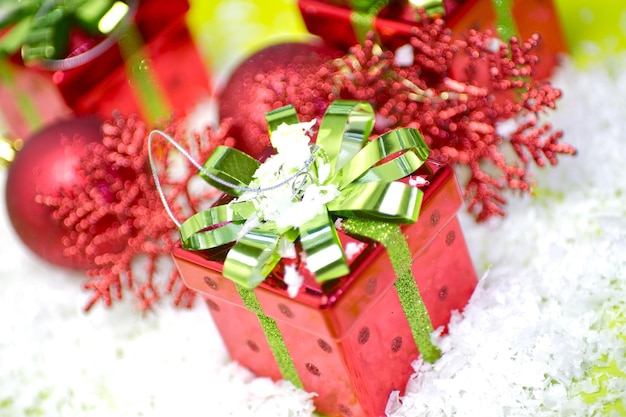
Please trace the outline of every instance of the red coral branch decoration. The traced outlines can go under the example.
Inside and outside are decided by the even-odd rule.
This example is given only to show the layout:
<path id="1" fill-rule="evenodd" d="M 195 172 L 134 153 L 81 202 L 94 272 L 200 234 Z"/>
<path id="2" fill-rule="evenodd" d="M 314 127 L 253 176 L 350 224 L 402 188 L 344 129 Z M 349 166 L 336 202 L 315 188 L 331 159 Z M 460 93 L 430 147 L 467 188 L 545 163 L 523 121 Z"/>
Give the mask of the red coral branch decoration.
<path id="1" fill-rule="evenodd" d="M 86 186 L 60 190 L 58 195 L 45 198 L 46 204 L 54 209 L 54 217 L 74 233 L 66 245 L 66 251 L 85 253 L 95 267 L 88 269 L 84 288 L 92 292 L 85 309 L 89 310 L 99 301 L 108 306 L 120 299 L 126 291 L 132 291 L 140 311 L 148 310 L 166 294 L 170 295 L 177 306 L 190 307 L 196 294 L 185 287 L 170 260 L 170 254 L 175 242 L 177 227 L 162 205 L 149 165 L 147 143 L 149 127 L 136 117 L 116 116 L 102 125 L 103 140 L 87 146 L 77 173 L 85 179 Z M 190 182 L 197 172 L 188 161 L 175 156 L 171 144 L 162 141 L 153 149 L 161 183 L 172 212 L 179 220 L 198 210 L 200 202 L 209 201 L 219 193 L 210 187 L 195 193 L 190 188 Z M 181 120 L 170 124 L 165 131 L 184 147 L 195 150 L 194 159 L 204 161 L 217 145 L 234 146 L 234 140 L 228 136 L 230 121 L 225 121 L 218 130 L 188 135 Z M 168 267 L 158 268 L 165 261 Z"/>
<path id="2" fill-rule="evenodd" d="M 291 103 L 305 119 L 321 118 L 328 104 L 336 99 L 366 100 L 373 105 L 377 113 L 375 133 L 379 134 L 397 127 L 412 127 L 420 130 L 432 150 L 432 156 L 442 162 L 469 167 L 470 176 L 464 184 L 469 211 L 475 214 L 478 221 L 484 221 L 495 215 L 504 216 L 505 188 L 530 193 L 533 183 L 528 171 L 531 160 L 543 167 L 546 160 L 555 165 L 559 154 L 575 154 L 574 148 L 559 141 L 563 135 L 540 121 L 541 115 L 554 108 L 561 93 L 548 82 L 535 80 L 532 76 L 538 59 L 533 52 L 540 40 L 536 35 L 524 42 L 512 37 L 509 44 L 499 41 L 490 31 L 470 31 L 463 37 L 454 36 L 446 29 L 443 21 L 423 18 L 406 46 L 395 52 L 385 50 L 371 40 L 356 46 L 344 57 L 326 62 L 321 67 L 296 64 L 271 72 L 248 77 L 245 81 L 246 89 L 254 99 L 244 105 L 240 112 L 245 115 Z M 249 120 L 243 130 L 263 132 L 265 126 L 252 126 L 257 121 Z M 505 132 L 506 121 L 512 121 L 515 126 L 510 134 Z M 512 146 L 515 158 L 508 157 L 506 148 Z M 267 136 L 261 136 L 259 140 L 268 141 Z"/>

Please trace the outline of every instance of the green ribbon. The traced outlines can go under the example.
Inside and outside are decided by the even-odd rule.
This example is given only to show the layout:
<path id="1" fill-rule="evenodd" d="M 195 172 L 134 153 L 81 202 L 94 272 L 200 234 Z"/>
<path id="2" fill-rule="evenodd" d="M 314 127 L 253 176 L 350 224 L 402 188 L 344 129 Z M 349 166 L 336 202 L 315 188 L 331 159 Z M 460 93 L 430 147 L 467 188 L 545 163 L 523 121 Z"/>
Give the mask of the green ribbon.
<path id="1" fill-rule="evenodd" d="M 412 333 L 413 338 L 424 360 L 432 363 L 440 357 L 440 350 L 431 342 L 430 335 L 433 331 L 433 326 L 412 272 L 412 256 L 404 235 L 398 225 L 382 222 L 352 218 L 344 221 L 344 230 L 351 234 L 365 237 L 380 242 L 386 249 L 397 279 L 394 284 L 404 313 Z"/>
<path id="2" fill-rule="evenodd" d="M 135 25 L 128 25 L 123 35 L 119 39 L 119 47 L 125 62 L 126 71 L 133 87 L 133 91 L 143 115 L 149 121 L 155 123 L 165 121 L 171 115 L 172 109 L 166 93 L 160 84 L 152 68 L 151 61 L 142 48 L 144 43 L 141 34 Z"/>
<path id="3" fill-rule="evenodd" d="M 507 41 L 511 38 L 518 35 L 518 30 L 512 12 L 512 4 L 514 0 L 491 0 L 497 15 L 496 22 L 496 28 L 499 35 L 503 40 Z"/>
<path id="4" fill-rule="evenodd" d="M 279 229 L 274 221 L 265 221 L 259 217 L 254 201 L 234 201 L 199 212 L 185 221 L 179 230 L 182 246 L 190 250 L 206 250 L 234 242 L 224 261 L 223 275 L 245 288 L 253 288 L 263 281 L 281 259 L 279 251 L 281 241 L 294 242 L 298 238 L 306 254 L 306 266 L 315 276 L 318 283 L 348 275 L 349 269 L 334 223 L 335 217 L 369 219 L 392 223 L 411 223 L 417 220 L 421 204 L 422 191 L 398 180 L 411 174 L 421 166 L 428 156 L 429 149 L 416 129 L 399 129 L 388 132 L 370 141 L 368 139 L 373 127 L 374 113 L 370 104 L 351 101 L 335 101 L 329 107 L 320 125 L 316 143 L 318 156 L 304 174 L 315 179 L 320 159 L 330 166 L 330 172 L 324 184 L 336 186 L 340 194 L 326 205 L 323 212 L 297 228 Z M 250 191 L 254 173 L 261 164 L 238 149 L 221 146 L 205 162 L 202 177 L 211 184 L 225 192 L 236 197 Z M 299 121 L 292 105 L 268 113 L 268 123 L 271 133 L 283 122 L 290 124 Z"/>
<path id="5" fill-rule="evenodd" d="M 344 0 L 345 5 L 356 11 L 373 14 L 376 15 L 385 7 L 395 0 Z M 445 13 L 445 10 L 443 6 L 443 0 L 408 0 L 408 3 L 415 8 L 423 8 L 429 16 L 436 15 L 441 15 Z"/>
<path id="6" fill-rule="evenodd" d="M 20 49 L 24 62 L 45 62 L 49 60 L 59 60 L 66 56 L 72 27 L 77 26 L 87 33 L 94 36 L 108 36 L 128 14 L 129 8 L 127 4 L 118 0 L 3 0 L 0 6 L 0 29 L 11 27 L 0 39 L 0 55 L 12 55 Z"/>
<path id="7" fill-rule="evenodd" d="M 369 33 L 372 32 L 377 36 L 374 26 L 374 22 L 378 14 L 389 4 L 390 0 L 352 0 L 348 5 L 354 10 L 351 14 L 350 19 L 357 39 L 361 44 L 365 41 Z"/>
<path id="8" fill-rule="evenodd" d="M 291 382 L 298 388 L 303 389 L 303 385 L 293 361 L 275 320 L 269 317 L 263 313 L 262 308 L 258 299 L 252 290 L 236 285 L 237 289 L 246 309 L 255 314 L 257 317 L 263 330 L 269 345 L 278 365 L 283 378 Z"/>

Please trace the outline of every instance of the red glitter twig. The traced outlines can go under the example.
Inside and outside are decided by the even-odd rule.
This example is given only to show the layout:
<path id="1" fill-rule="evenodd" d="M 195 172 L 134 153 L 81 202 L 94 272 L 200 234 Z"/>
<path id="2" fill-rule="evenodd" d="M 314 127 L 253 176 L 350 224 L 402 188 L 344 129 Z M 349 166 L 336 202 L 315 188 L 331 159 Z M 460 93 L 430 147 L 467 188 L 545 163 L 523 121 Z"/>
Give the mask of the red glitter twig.
<path id="1" fill-rule="evenodd" d="M 148 310 L 166 294 L 172 296 L 174 305 L 188 307 L 192 305 L 195 294 L 183 285 L 170 260 L 170 254 L 176 239 L 177 227 L 162 205 L 149 167 L 147 143 L 148 126 L 138 118 L 116 115 L 102 125 L 103 141 L 87 145 L 77 173 L 85 178 L 85 186 L 59 190 L 59 195 L 41 199 L 54 209 L 54 217 L 72 232 L 72 238 L 65 242 L 65 251 L 85 253 L 94 266 L 87 270 L 87 281 L 82 286 L 92 294 L 84 309 L 89 311 L 99 300 L 108 307 L 116 300 L 120 300 L 125 292 L 131 291 L 141 311 Z M 196 173 L 192 165 L 172 152 L 173 147 L 164 141 L 154 151 L 162 185 L 173 214 L 180 220 L 198 210 L 200 203 L 210 201 L 218 192 L 209 186 L 196 194 L 190 188 L 190 180 Z M 218 129 L 188 135 L 181 120 L 172 123 L 164 130 L 184 147 L 195 150 L 194 158 L 199 161 L 205 160 L 217 145 L 234 146 L 234 140 L 228 136 L 230 122 L 225 120 Z M 176 161 L 182 175 L 174 175 Z M 163 263 L 168 263 L 166 268 L 158 267 Z"/>
<path id="2" fill-rule="evenodd" d="M 529 171 L 531 161 L 543 167 L 546 160 L 555 165 L 559 154 L 575 154 L 574 148 L 561 142 L 562 133 L 539 121 L 542 114 L 554 108 L 561 93 L 547 82 L 532 79 L 538 59 L 534 52 L 540 37 L 534 36 L 523 42 L 513 37 L 508 44 L 499 40 L 489 31 L 470 31 L 463 37 L 455 37 L 446 29 L 443 21 L 423 18 L 414 30 L 409 44 L 410 62 L 398 62 L 400 53 L 385 50 L 371 39 L 354 47 L 344 57 L 326 62 L 320 67 L 302 64 L 289 65 L 276 71 L 249 77 L 245 80 L 246 89 L 254 100 L 244 103 L 241 112 L 245 115 L 292 103 L 305 120 L 321 118 L 329 103 L 336 99 L 364 100 L 370 102 L 376 110 L 376 135 L 397 127 L 412 127 L 419 130 L 432 150 L 432 157 L 449 164 L 468 167 L 470 176 L 463 184 L 469 211 L 475 214 L 478 221 L 484 221 L 495 215 L 504 216 L 505 189 L 530 192 L 533 184 Z M 264 132 L 263 120 L 251 118 L 243 129 Z M 516 125 L 511 134 L 504 133 L 500 125 L 509 120 Z M 505 158 L 507 146 L 513 146 L 515 158 Z M 260 132 L 259 140 L 269 143 L 268 135 Z"/>

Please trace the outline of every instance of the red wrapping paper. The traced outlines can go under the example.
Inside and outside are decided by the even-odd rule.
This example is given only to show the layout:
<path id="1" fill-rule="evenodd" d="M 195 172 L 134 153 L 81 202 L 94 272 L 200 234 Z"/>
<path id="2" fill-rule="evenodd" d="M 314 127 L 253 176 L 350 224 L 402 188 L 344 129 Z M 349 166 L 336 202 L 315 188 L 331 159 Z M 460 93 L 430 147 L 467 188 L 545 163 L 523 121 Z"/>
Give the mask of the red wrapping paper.
<path id="1" fill-rule="evenodd" d="M 290 298 L 282 281 L 280 266 L 254 291 L 265 315 L 275 319 L 305 389 L 319 394 L 314 400 L 318 411 L 329 416 L 378 417 L 383 414 L 390 391 L 403 389 L 412 371 L 411 362 L 418 357 L 418 351 L 394 286 L 395 276 L 387 253 L 380 244 L 368 243 L 362 247 L 358 255 L 349 260 L 351 273 L 347 276 L 320 286 L 311 276 L 305 276 L 304 287 L 295 298 Z M 451 169 L 429 161 L 419 172 L 426 174 L 430 182 L 424 189 L 424 200 L 418 222 L 403 228 L 413 259 L 412 270 L 434 327 L 447 326 L 453 310 L 462 310 L 472 294 L 477 280 L 456 214 L 462 204 L 461 192 Z M 179 247 L 174 250 L 173 257 L 186 285 L 202 294 L 232 358 L 258 375 L 278 380 L 282 377 L 256 315 L 246 309 L 233 282 L 221 276 L 220 252 L 203 253 L 184 250 Z M 340 232 L 340 237 L 345 247 L 358 241 Z"/>
<path id="2" fill-rule="evenodd" d="M 541 41 L 536 51 L 540 59 L 535 75 L 539 80 L 548 77 L 557 63 L 559 54 L 566 52 L 567 48 L 554 3 L 549 0 L 512 0 L 512 15 L 520 36 L 523 40 L 538 32 L 541 36 Z M 351 23 L 352 10 L 346 7 L 336 6 L 322 0 L 299 0 L 298 4 L 308 31 L 323 38 L 328 43 L 341 49 L 346 49 L 358 42 Z M 450 2 L 444 3 L 448 12 L 444 18 L 449 28 L 455 33 L 461 35 L 469 29 L 491 29 L 496 33 L 496 12 L 491 0 L 468 0 L 464 2 Z M 408 4 L 400 8 L 385 8 L 374 20 L 373 25 L 380 38 L 382 44 L 393 50 L 405 44 L 410 37 L 411 28 L 414 24 L 415 10 Z"/>

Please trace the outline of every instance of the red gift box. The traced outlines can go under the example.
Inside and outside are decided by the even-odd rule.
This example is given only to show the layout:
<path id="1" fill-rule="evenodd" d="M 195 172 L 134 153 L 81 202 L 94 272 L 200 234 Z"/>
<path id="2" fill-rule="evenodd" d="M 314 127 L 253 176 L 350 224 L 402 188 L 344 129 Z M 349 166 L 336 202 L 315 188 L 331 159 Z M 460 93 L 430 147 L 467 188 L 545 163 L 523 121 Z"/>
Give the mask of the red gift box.
<path id="1" fill-rule="evenodd" d="M 535 50 L 540 59 L 535 75 L 539 79 L 548 77 L 557 63 L 559 54 L 566 52 L 567 48 L 554 2 L 545 0 L 512 0 L 511 14 L 522 41 L 535 33 L 541 34 L 541 42 Z M 337 6 L 321 0 L 298 0 L 299 7 L 308 31 L 323 38 L 328 43 L 342 49 L 347 49 L 359 41 L 354 31 L 352 23 L 354 11 L 346 7 Z M 497 13 L 491 0 L 468 0 L 462 3 L 456 2 L 453 7 L 444 2 L 448 12 L 445 17 L 446 25 L 455 33 L 461 35 L 469 29 L 490 29 L 496 33 Z M 410 37 L 411 28 L 416 22 L 416 10 L 407 2 L 401 7 L 394 6 L 390 6 L 382 10 L 373 21 L 372 26 L 377 33 L 382 44 L 393 50 L 405 44 Z"/>
<path id="2" fill-rule="evenodd" d="M 50 75 L 66 104 L 78 115 L 95 114 L 107 119 L 115 109 L 125 114 L 142 113 L 148 118 L 155 113 L 167 118 L 171 109 L 181 116 L 191 111 L 200 100 L 210 95 L 210 84 L 207 72 L 186 26 L 185 15 L 189 8 L 188 0 L 140 0 L 128 29 L 118 34 L 119 40 L 99 55 L 69 69 L 56 71 Z M 93 38 L 79 30 L 73 30 L 70 40 L 69 50 L 83 53 L 103 41 Z M 145 109 L 161 100 L 165 109 L 151 112 Z M 145 93 L 146 87 L 139 82 L 143 77 L 156 93 L 151 96 Z"/>
<path id="3" fill-rule="evenodd" d="M 140 73 L 134 75 L 151 77 L 150 82 L 165 94 L 165 98 L 170 107 L 179 114 L 185 114 L 192 110 L 198 102 L 210 95 L 210 86 L 207 72 L 186 26 L 184 17 L 189 7 L 187 0 L 166 1 L 158 0 L 142 0 L 134 21 L 144 43 L 139 52 L 146 56 L 141 68 L 131 69 Z M 90 63 L 62 73 L 58 80 L 58 87 L 66 102 L 78 114 L 88 114 L 95 113 L 108 118 L 113 110 L 118 110 L 125 114 L 140 112 L 142 107 L 137 100 L 137 86 L 133 86 L 117 46 Z"/>
<path id="4" fill-rule="evenodd" d="M 150 77 L 151 84 L 164 93 L 167 104 L 179 114 L 186 114 L 203 98 L 208 97 L 210 90 L 208 75 L 186 26 L 184 18 L 189 6 L 186 0 L 169 1 L 153 0 L 142 0 L 135 19 L 135 24 L 144 43 L 139 52 L 146 55 L 141 67 L 131 69 L 140 77 Z M 59 90 L 70 107 L 78 114 L 95 113 L 108 118 L 113 110 L 118 110 L 126 114 L 140 112 L 142 108 L 137 99 L 137 86 L 133 86 L 117 46 L 90 63 L 62 73 L 58 83 Z"/>
<path id="5" fill-rule="evenodd" d="M 173 257 L 186 285 L 202 294 L 232 358 L 258 375 L 278 380 L 284 378 L 260 322 L 267 318 L 274 320 L 305 390 L 319 394 L 314 400 L 318 411 L 330 416 L 377 417 L 383 414 L 390 393 L 394 390 L 402 390 L 412 372 L 411 362 L 418 357 L 418 349 L 394 284 L 396 279 L 387 251 L 379 243 L 359 241 L 338 231 L 345 248 L 351 243 L 359 243 L 359 254 L 349 259 L 350 274 L 321 285 L 310 276 L 305 276 L 304 284 L 295 298 L 290 298 L 281 277 L 281 264 L 253 291 L 259 303 L 255 311 L 249 311 L 249 304 L 232 281 L 221 276 L 223 252 L 196 252 L 175 248 Z M 456 214 L 462 204 L 461 192 L 451 169 L 430 160 L 415 173 L 426 177 L 430 184 L 423 187 L 424 194 L 419 221 L 402 228 L 412 255 L 411 269 L 434 328 L 448 325 L 453 310 L 462 310 L 473 292 L 477 279 Z"/>

